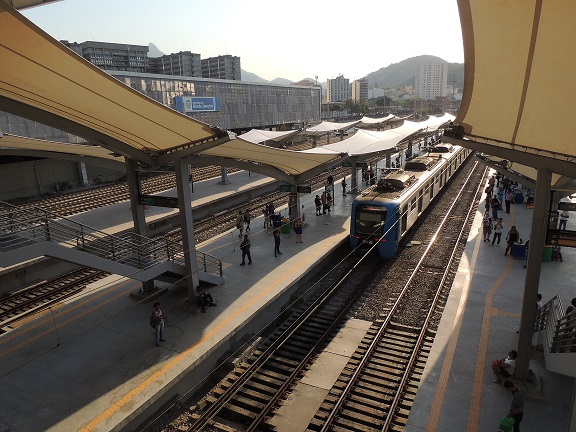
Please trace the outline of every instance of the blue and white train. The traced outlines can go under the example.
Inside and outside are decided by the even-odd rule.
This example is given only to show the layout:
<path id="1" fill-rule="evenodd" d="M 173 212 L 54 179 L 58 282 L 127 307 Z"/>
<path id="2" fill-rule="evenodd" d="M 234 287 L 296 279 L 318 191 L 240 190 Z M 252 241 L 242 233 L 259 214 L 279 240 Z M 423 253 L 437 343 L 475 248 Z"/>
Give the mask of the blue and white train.
<path id="1" fill-rule="evenodd" d="M 350 236 L 351 249 L 370 247 L 377 243 L 377 249 L 382 259 L 390 259 L 396 252 L 400 241 L 470 154 L 471 150 L 445 143 L 441 143 L 431 149 L 427 155 L 417 157 L 407 162 L 402 170 L 398 170 L 379 180 L 377 184 L 363 191 L 354 201 L 352 205 Z"/>

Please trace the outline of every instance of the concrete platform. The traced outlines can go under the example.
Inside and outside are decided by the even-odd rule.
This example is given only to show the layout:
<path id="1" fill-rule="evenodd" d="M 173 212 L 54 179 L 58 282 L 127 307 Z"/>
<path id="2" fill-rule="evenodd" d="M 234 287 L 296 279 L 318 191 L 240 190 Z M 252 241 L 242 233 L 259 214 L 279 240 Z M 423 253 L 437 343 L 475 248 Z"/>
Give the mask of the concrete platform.
<path id="1" fill-rule="evenodd" d="M 253 265 L 240 267 L 241 256 L 237 230 L 200 245 L 199 249 L 217 256 L 223 260 L 226 284 L 208 289 L 217 304 L 203 314 L 196 305 L 188 302 L 183 288 L 168 287 L 168 292 L 158 298 L 166 315 L 165 341 L 157 348 L 148 321 L 153 301 L 137 302 L 128 296 L 140 284 L 114 275 L 102 280 L 80 295 L 0 336 L 0 431 L 108 431 L 129 430 L 143 421 L 145 415 L 198 385 L 211 374 L 215 359 L 223 359 L 228 350 L 242 343 L 244 336 L 254 333 L 277 314 L 301 281 L 317 270 L 316 264 L 347 238 L 350 207 L 353 197 L 336 194 L 333 210 L 328 216 L 314 216 L 313 195 L 303 196 L 306 218 L 302 244 L 296 244 L 294 233 L 282 235 L 281 256 L 273 257 L 274 242 L 270 230 L 264 230 L 261 216 L 252 221 L 251 237 Z M 504 255 L 504 244 L 494 248 L 481 240 L 481 217 L 478 213 L 406 428 L 410 432 L 495 431 L 500 419 L 507 413 L 511 397 L 501 386 L 493 383 L 489 360 L 503 355 L 517 346 L 525 271 L 522 260 Z M 567 431 L 575 380 L 546 371 L 542 356 L 536 352 L 529 365 L 541 382 L 541 389 L 529 388 L 522 431 Z M 543 263 L 539 288 L 545 302 L 558 293 L 566 305 L 575 295 L 571 263 L 576 260 L 576 251 L 563 247 L 564 262 Z M 326 393 L 340 366 L 334 361 L 331 370 L 313 366 L 298 388 L 297 402 L 314 403 Z M 370 323 L 356 322 L 343 332 L 341 341 L 335 341 L 325 355 L 333 359 L 348 357 Z M 513 204 L 511 215 L 504 215 L 505 228 L 515 224 L 525 240 L 530 229 L 531 211 L 521 204 Z M 123 224 L 118 209 L 84 214 L 89 225 L 110 223 Z M 279 420 L 279 426 L 296 432 L 300 426 Z M 576 229 L 576 220 L 568 220 L 568 229 Z M 240 187 L 245 182 L 238 180 L 233 187 Z M 130 214 L 125 202 L 123 212 Z M 197 199 L 210 199 L 208 194 Z"/>
<path id="2" fill-rule="evenodd" d="M 529 238 L 533 210 L 526 208 L 525 204 L 512 204 L 511 213 L 498 212 L 505 225 L 500 248 L 482 241 L 481 212 L 477 213 L 455 281 L 451 291 L 414 405 L 408 420 L 407 432 L 497 431 L 499 422 L 508 412 L 512 395 L 501 385 L 493 383 L 494 376 L 490 367 L 491 359 L 505 357 L 511 349 L 517 349 L 526 270 L 524 259 L 504 256 L 506 232 L 515 224 L 525 242 Z M 516 379 L 517 385 L 526 389 L 527 396 L 521 430 L 534 432 L 547 431 L 568 431 L 575 382 L 573 378 L 546 371 L 543 352 L 534 351 L 529 365 L 536 375 L 536 383 L 524 383 Z M 543 295 L 543 303 L 558 294 L 565 308 L 576 295 L 574 286 L 573 265 L 576 260 L 576 250 L 562 247 L 564 262 L 542 263 L 539 292 Z M 576 221 L 569 221 L 568 229 L 576 229 Z M 483 211 L 483 201 L 480 206 Z"/>
<path id="3" fill-rule="evenodd" d="M 254 333 L 273 318 L 290 299 L 290 295 L 316 266 L 347 238 L 350 207 L 354 196 L 336 196 L 332 212 L 323 216 L 314 216 L 313 194 L 302 197 L 306 219 L 302 243 L 295 243 L 295 233 L 283 234 L 280 249 L 284 254 L 274 258 L 274 241 L 270 229 L 264 230 L 262 217 L 253 218 L 250 232 L 253 265 L 242 266 L 237 230 L 200 245 L 199 249 L 222 259 L 225 284 L 208 289 L 217 305 L 202 313 L 196 304 L 188 302 L 185 289 L 170 286 L 166 294 L 152 301 L 136 302 L 128 296 L 140 283 L 113 275 L 91 286 L 85 292 L 0 336 L 0 431 L 98 431 L 129 430 L 139 424 L 151 412 L 178 395 L 182 395 L 209 376 L 214 366 L 214 361 L 239 344 L 245 335 Z M 89 226 L 114 231 L 129 224 L 129 206 L 122 204 L 76 216 Z M 165 342 L 155 347 L 153 330 L 148 323 L 153 301 L 159 301 L 166 315 Z M 222 187 L 240 188 L 249 177 L 244 172 L 246 179 Z"/>

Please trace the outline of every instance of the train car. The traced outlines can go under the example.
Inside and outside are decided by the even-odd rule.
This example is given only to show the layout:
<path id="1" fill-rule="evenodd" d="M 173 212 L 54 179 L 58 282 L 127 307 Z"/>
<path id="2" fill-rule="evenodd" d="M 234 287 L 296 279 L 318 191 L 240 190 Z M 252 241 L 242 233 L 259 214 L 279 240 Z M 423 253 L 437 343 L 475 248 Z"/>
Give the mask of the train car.
<path id="1" fill-rule="evenodd" d="M 470 154 L 470 150 L 462 147 L 444 143 L 440 143 L 423 156 L 419 156 L 406 163 L 403 169 L 394 172 L 378 180 L 377 184 L 365 190 L 354 200 L 351 211 L 350 244 L 352 249 L 372 247 L 376 243 L 378 252 L 383 259 L 392 258 L 397 251 L 399 242 Z"/>

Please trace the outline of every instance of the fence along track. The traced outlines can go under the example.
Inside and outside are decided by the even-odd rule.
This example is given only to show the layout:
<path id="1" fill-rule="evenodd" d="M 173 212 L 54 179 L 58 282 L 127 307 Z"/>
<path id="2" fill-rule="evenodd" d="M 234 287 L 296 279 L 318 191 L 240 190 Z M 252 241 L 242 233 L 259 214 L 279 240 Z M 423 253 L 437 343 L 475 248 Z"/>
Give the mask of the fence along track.
<path id="1" fill-rule="evenodd" d="M 448 231 L 452 231 L 455 218 L 450 217 L 472 177 L 472 170 L 423 255 L 394 303 L 381 321 L 374 324 L 308 427 L 310 431 L 346 430 L 355 431 L 388 431 L 404 429 L 436 331 L 431 328 L 432 318 L 443 305 L 439 301 L 447 296 L 463 243 L 477 206 L 470 207 L 457 235 L 452 236 L 448 263 L 441 272 L 436 264 L 430 265 L 430 259 L 447 248 Z M 421 291 L 428 288 L 430 292 L 430 301 L 426 304 L 413 304 L 407 294 L 412 290 Z M 420 312 L 420 323 L 413 325 L 401 324 L 403 313 L 408 310 Z M 474 202 L 478 202 L 481 188 L 474 195 Z M 430 279 L 437 280 L 433 284 Z"/>

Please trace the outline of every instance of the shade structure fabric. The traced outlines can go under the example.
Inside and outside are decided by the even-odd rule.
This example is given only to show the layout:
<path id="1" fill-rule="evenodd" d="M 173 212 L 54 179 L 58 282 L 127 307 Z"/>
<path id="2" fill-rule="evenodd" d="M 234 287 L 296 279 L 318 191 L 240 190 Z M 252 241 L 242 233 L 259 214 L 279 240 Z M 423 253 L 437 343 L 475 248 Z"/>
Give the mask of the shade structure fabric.
<path id="1" fill-rule="evenodd" d="M 390 114 L 382 118 L 372 118 L 364 116 L 360 121 L 357 126 L 358 127 L 368 127 L 378 125 L 396 118 L 396 116 L 392 114 Z"/>
<path id="2" fill-rule="evenodd" d="M 315 126 L 305 129 L 306 133 L 312 135 L 318 135 L 336 131 L 343 131 L 348 129 L 354 126 L 360 122 L 359 120 L 357 121 L 349 122 L 345 123 L 329 122 L 325 121 Z"/>
<path id="3" fill-rule="evenodd" d="M 0 0 L 0 81 L 0 109 L 47 123 L 47 120 L 65 127 L 59 127 L 85 139 L 123 154 L 138 157 L 138 152 L 157 155 L 172 152 L 180 148 L 191 147 L 211 141 L 228 138 L 227 133 L 177 112 L 151 99 L 127 86 L 82 58 L 44 32 L 4 2 Z"/>
<path id="4" fill-rule="evenodd" d="M 465 83 L 461 107 L 455 122 L 464 127 L 464 134 L 472 140 L 486 139 L 493 146 L 524 146 L 524 151 L 545 152 L 572 157 L 576 156 L 576 145 L 571 126 L 576 116 L 576 81 L 573 74 L 576 69 L 576 58 L 573 54 L 576 35 L 576 8 L 573 1 L 511 0 L 458 0 L 463 36 L 465 60 Z"/>
<path id="5" fill-rule="evenodd" d="M 70 154 L 113 160 L 123 163 L 125 158 L 120 157 L 109 150 L 98 146 L 66 143 L 36 139 L 8 134 L 4 134 L 0 139 L 0 148 L 10 148 L 26 150 L 33 150 L 47 152 Z"/>
<path id="6" fill-rule="evenodd" d="M 404 121 L 401 126 L 383 131 L 373 131 L 359 130 L 351 137 L 336 143 L 330 144 L 307 151 L 306 152 L 316 151 L 317 152 L 321 151 L 327 153 L 346 153 L 350 156 L 368 155 L 374 153 L 383 152 L 394 148 L 402 141 L 422 131 L 434 130 L 445 123 L 454 119 L 454 116 L 446 114 L 441 117 L 436 117 L 432 116 L 425 121 L 421 122 Z"/>
<path id="7" fill-rule="evenodd" d="M 221 163 L 225 166 L 225 158 L 229 158 L 242 161 L 247 161 L 265 165 L 270 165 L 292 176 L 297 176 L 324 164 L 329 165 L 338 161 L 346 156 L 336 152 L 325 153 L 317 151 L 307 152 L 294 151 L 275 148 L 246 141 L 240 138 L 229 141 L 201 152 L 200 156 L 204 155 L 224 158 Z"/>
<path id="8" fill-rule="evenodd" d="M 253 129 L 247 132 L 236 137 L 253 143 L 261 143 L 267 141 L 273 141 L 277 142 L 288 138 L 299 133 L 299 130 L 281 131 L 269 131 L 263 130 Z"/>
<path id="9" fill-rule="evenodd" d="M 535 168 L 521 164 L 517 162 L 511 161 L 505 161 L 501 158 L 494 156 L 484 154 L 483 157 L 497 165 L 501 166 L 507 170 L 519 174 L 535 183 L 537 176 L 537 171 Z M 551 186 L 554 186 L 563 176 L 553 173 L 551 175 Z"/>

